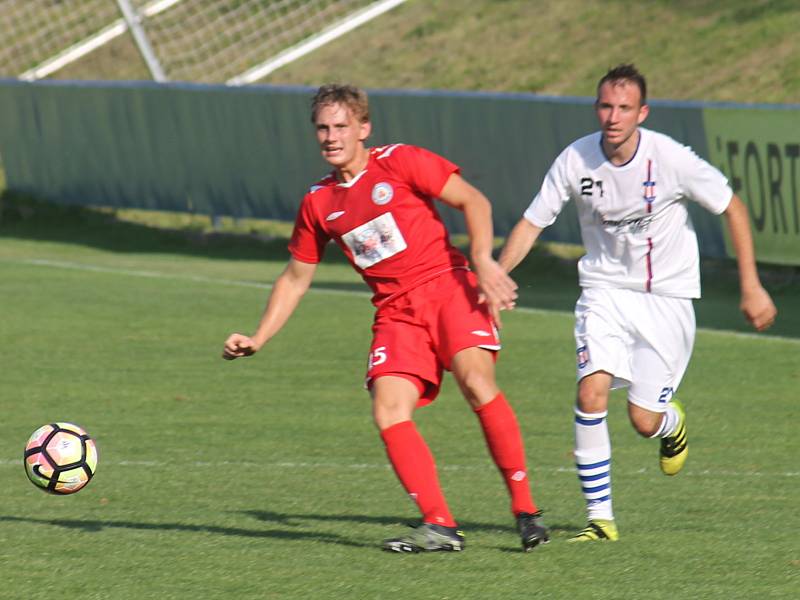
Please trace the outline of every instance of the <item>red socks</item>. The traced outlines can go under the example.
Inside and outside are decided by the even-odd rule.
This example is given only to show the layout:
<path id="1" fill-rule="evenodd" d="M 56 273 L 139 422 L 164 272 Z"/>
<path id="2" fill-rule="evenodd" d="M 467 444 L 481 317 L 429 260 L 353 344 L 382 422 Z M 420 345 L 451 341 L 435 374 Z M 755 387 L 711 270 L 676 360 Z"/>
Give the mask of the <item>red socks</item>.
<path id="1" fill-rule="evenodd" d="M 440 486 L 434 460 L 426 443 L 412 421 L 402 421 L 380 432 L 387 454 L 398 478 L 409 495 L 417 504 L 424 522 L 452 527 L 457 525 L 450 512 Z M 511 507 L 513 514 L 538 512 L 532 497 L 527 476 L 523 443 L 516 416 L 503 394 L 499 393 L 493 400 L 475 410 L 480 422 L 489 450 L 505 482 L 511 497 Z"/>
<path id="2" fill-rule="evenodd" d="M 491 401 L 475 410 L 483 430 L 486 441 L 494 461 L 501 473 L 511 496 L 511 509 L 515 515 L 521 512 L 534 513 L 538 510 L 532 498 L 527 475 L 525 457 L 521 434 L 515 414 L 502 392 Z"/>
<path id="3" fill-rule="evenodd" d="M 456 526 L 440 487 L 434 459 L 427 445 L 412 421 L 402 421 L 380 432 L 386 448 L 386 452 L 398 478 L 409 495 L 417 504 L 425 522 L 450 527 Z"/>

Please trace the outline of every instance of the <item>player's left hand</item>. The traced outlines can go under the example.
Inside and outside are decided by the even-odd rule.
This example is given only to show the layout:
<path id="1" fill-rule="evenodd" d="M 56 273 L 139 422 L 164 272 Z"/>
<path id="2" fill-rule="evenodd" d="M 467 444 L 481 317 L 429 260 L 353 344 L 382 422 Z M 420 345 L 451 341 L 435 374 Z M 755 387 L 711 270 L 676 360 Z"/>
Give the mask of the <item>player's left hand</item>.
<path id="1" fill-rule="evenodd" d="M 480 290 L 479 301 L 488 305 L 495 323 L 499 329 L 502 325 L 500 318 L 500 311 L 513 309 L 516 305 L 517 293 L 517 285 L 499 264 L 492 257 L 478 261 L 473 261 Z"/>
<path id="2" fill-rule="evenodd" d="M 777 315 L 777 310 L 769 294 L 762 286 L 749 290 L 743 291 L 740 306 L 741 311 L 757 331 L 764 331 L 772 325 Z"/>

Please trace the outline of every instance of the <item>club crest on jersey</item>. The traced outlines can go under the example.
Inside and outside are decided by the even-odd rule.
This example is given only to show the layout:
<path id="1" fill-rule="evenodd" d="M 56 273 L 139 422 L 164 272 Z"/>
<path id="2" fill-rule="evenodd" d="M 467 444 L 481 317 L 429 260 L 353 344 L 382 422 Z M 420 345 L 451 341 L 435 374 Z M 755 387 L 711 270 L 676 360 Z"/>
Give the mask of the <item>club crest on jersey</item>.
<path id="1" fill-rule="evenodd" d="M 656 183 L 653 179 L 652 174 L 652 160 L 648 160 L 647 165 L 647 180 L 643 182 L 643 196 L 646 203 L 651 204 L 656 198 Z"/>
<path id="2" fill-rule="evenodd" d="M 585 345 L 579 347 L 576 351 L 577 359 L 577 365 L 580 370 L 586 367 L 589 361 L 588 347 Z"/>
<path id="3" fill-rule="evenodd" d="M 375 184 L 372 190 L 372 201 L 377 205 L 384 205 L 390 202 L 393 197 L 393 188 L 389 183 L 383 182 Z"/>

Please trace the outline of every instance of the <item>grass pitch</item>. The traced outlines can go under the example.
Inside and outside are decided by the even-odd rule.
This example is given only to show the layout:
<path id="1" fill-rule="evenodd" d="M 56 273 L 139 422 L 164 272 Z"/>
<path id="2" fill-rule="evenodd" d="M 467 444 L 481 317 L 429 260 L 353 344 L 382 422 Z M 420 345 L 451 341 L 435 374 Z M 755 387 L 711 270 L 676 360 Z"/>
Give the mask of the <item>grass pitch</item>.
<path id="1" fill-rule="evenodd" d="M 220 360 L 221 344 L 230 331 L 253 329 L 272 281 L 285 262 L 284 240 L 265 244 L 168 234 L 75 210 L 23 218 L 6 210 L 0 225 L 0 283 L 2 291 L 0 406 L 5 419 L 0 443 L 0 560 L 4 575 L 0 598 L 34 600 L 55 597 L 96 599 L 443 598 L 793 598 L 800 583 L 798 492 L 797 389 L 800 378 L 798 329 L 791 319 L 772 337 L 703 329 L 698 335 L 694 358 L 679 395 L 687 406 L 691 454 L 683 473 L 671 479 L 658 472 L 656 442 L 640 439 L 626 422 L 623 394 L 614 397 L 609 417 L 614 451 L 614 501 L 622 539 L 616 544 L 567 545 L 565 539 L 584 524 L 583 504 L 572 462 L 573 345 L 570 306 L 577 294 L 574 271 L 537 254 L 519 274 L 530 308 L 505 314 L 499 378 L 523 426 L 537 502 L 545 509 L 554 540 L 531 554 L 520 553 L 503 485 L 487 454 L 476 420 L 449 379 L 437 403 L 418 412 L 416 420 L 437 458 L 443 486 L 468 539 L 465 553 L 399 556 L 382 553 L 377 545 L 417 517 L 386 461 L 362 386 L 372 309 L 364 287 L 339 259 L 321 265 L 317 282 L 283 332 L 256 357 L 231 363 Z M 21 456 L 26 437 L 39 425 L 55 420 L 75 421 L 96 437 L 101 455 L 97 475 L 85 490 L 69 498 L 44 495 L 25 479 Z M 796 284 L 773 290 L 784 315 L 797 303 Z M 704 302 L 735 307 L 737 299 L 713 290 Z M 546 285 L 525 284 L 538 272 Z"/>

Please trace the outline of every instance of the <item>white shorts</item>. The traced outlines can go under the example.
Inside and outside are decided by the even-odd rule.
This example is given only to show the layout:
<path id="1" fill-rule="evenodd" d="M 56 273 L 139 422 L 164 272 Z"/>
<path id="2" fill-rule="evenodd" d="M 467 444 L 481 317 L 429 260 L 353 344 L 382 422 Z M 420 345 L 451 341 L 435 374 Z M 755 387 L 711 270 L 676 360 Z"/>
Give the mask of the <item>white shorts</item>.
<path id="1" fill-rule="evenodd" d="M 623 289 L 584 288 L 575 308 L 575 331 L 578 381 L 596 371 L 604 371 L 613 375 L 612 389 L 629 387 L 628 401 L 649 411 L 663 412 L 679 385 L 688 365 L 693 346 L 696 327 L 692 299 L 669 297 Z"/>

